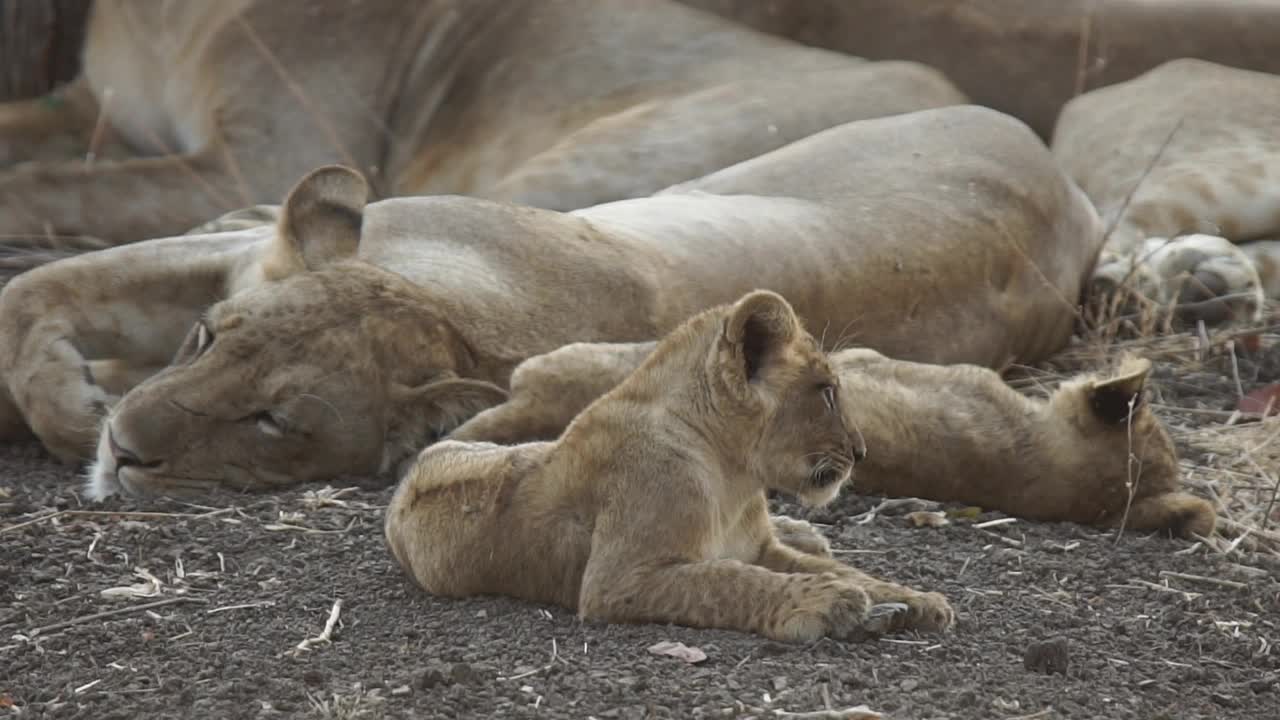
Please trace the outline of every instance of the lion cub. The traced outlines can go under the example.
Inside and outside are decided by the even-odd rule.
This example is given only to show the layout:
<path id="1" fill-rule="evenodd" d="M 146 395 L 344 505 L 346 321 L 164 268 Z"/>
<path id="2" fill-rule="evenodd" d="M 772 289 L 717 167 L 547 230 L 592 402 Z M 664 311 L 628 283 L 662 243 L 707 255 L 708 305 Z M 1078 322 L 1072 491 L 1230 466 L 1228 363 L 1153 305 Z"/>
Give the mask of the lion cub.
<path id="1" fill-rule="evenodd" d="M 1125 357 L 1112 372 L 1082 375 L 1065 383 L 1047 400 L 1027 398 L 1008 386 L 994 370 L 972 365 L 943 366 L 892 359 L 870 349 L 847 349 L 830 354 L 830 361 L 841 382 L 840 402 L 847 425 L 860 431 L 868 451 L 851 485 L 859 493 L 959 501 L 1032 519 L 1165 531 L 1187 538 L 1212 534 L 1217 516 L 1209 502 L 1181 490 L 1177 451 L 1158 419 L 1144 401 L 1145 381 L 1151 366 L 1149 360 Z M 617 384 L 653 350 L 653 343 L 619 344 L 576 343 L 522 362 L 512 374 L 509 400 L 478 414 L 451 433 L 450 438 L 512 443 L 556 437 L 582 408 Z M 800 546 L 804 529 L 780 519 L 775 522 L 787 543 Z"/>
<path id="2" fill-rule="evenodd" d="M 809 504 L 823 504 L 835 497 L 863 450 L 840 413 L 840 383 L 823 352 L 781 296 L 763 290 L 693 317 L 662 340 L 636 371 L 577 416 L 557 441 L 508 446 L 447 440 L 425 449 L 403 478 L 387 510 L 385 534 L 394 557 L 428 592 L 448 596 L 499 594 L 576 609 L 582 617 L 612 622 L 653 622 L 748 631 L 783 641 L 857 637 L 890 613 L 892 626 L 938 631 L 951 626 L 954 614 L 944 597 L 875 579 L 831 558 L 803 552 L 778 540 L 767 511 L 765 489 L 784 491 Z"/>

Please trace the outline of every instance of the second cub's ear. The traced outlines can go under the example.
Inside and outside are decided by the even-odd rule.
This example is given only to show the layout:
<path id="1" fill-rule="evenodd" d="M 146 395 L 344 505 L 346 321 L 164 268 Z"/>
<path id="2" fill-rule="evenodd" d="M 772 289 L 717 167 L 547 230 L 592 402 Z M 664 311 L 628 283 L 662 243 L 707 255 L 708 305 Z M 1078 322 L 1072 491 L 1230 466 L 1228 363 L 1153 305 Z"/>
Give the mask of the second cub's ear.
<path id="1" fill-rule="evenodd" d="M 794 339 L 800 328 L 798 320 L 791 306 L 781 295 L 768 291 L 755 291 L 740 299 L 733 307 L 724 325 L 724 340 L 737 348 L 743 371 L 748 381 L 755 380 L 769 359 Z"/>
<path id="2" fill-rule="evenodd" d="M 277 238 L 265 267 L 269 277 L 276 279 L 298 272 L 318 269 L 325 265 L 355 256 L 361 235 L 363 212 L 368 196 L 368 184 L 360 173 L 344 166 L 332 165 L 314 170 L 299 181 L 285 200 L 277 228 Z"/>
<path id="3" fill-rule="evenodd" d="M 1097 381 L 1088 391 L 1091 408 L 1098 419 L 1105 423 L 1112 424 L 1124 423 L 1129 419 L 1131 410 L 1135 411 L 1142 406 L 1145 383 L 1151 369 L 1151 363 L 1148 359 L 1129 356 L 1123 359 L 1115 372 L 1111 377 Z"/>

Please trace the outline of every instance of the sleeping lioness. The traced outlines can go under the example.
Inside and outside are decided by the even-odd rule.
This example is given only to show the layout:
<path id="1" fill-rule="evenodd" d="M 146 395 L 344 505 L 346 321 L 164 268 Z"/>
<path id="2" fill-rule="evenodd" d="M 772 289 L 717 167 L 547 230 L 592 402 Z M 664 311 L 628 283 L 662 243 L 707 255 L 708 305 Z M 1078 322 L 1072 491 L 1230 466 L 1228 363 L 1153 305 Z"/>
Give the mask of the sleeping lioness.
<path id="1" fill-rule="evenodd" d="M 446 441 L 424 450 L 395 493 L 386 514 L 385 536 L 396 559 L 427 592 L 449 596 L 500 594 L 577 609 L 582 617 L 614 622 L 659 622 L 750 631 L 783 641 L 810 641 L 826 635 L 843 639 L 862 631 L 873 603 L 904 603 L 901 621 L 907 627 L 937 631 L 950 627 L 954 616 L 945 598 L 876 579 L 827 557 L 802 552 L 778 541 L 768 517 L 765 489 L 788 492 L 808 504 L 823 504 L 835 497 L 863 450 L 840 410 L 841 382 L 813 337 L 803 330 L 786 300 L 770 292 L 754 292 L 731 305 L 702 312 L 668 335 L 634 373 L 577 417 L 559 440 L 514 446 Z"/>
<path id="2" fill-rule="evenodd" d="M 859 429 L 868 451 L 852 484 L 857 492 L 964 502 L 1036 520 L 1068 521 L 1141 530 L 1167 530 L 1186 538 L 1212 533 L 1216 517 L 1210 502 L 1181 491 L 1176 449 L 1142 396 L 1150 361 L 1125 358 L 1114 372 L 1081 376 L 1063 384 L 1048 400 L 1031 399 L 1009 388 L 995 371 L 971 365 L 942 366 L 890 359 L 870 349 L 847 349 L 831 354 L 831 364 L 840 379 L 842 409 L 848 426 Z M 653 343 L 621 344 L 576 343 L 524 362 L 513 373 L 509 401 L 482 412 L 450 434 L 450 439 L 511 443 L 555 439 L 581 410 L 627 377 L 653 351 Z"/>
<path id="3" fill-rule="evenodd" d="M 96 0 L 87 26 L 81 77 L 41 99 L 0 104 L 0 278 L 70 251 L 176 235 L 233 209 L 280 200 L 300 176 L 322 165 L 341 162 L 367 177 L 375 198 L 456 193 L 559 210 L 646 195 L 771 150 L 843 122 L 965 102 L 965 98 L 937 72 L 916 63 L 868 63 L 850 55 L 806 47 L 667 0 L 595 0 L 438 2 L 295 0 Z"/>
<path id="4" fill-rule="evenodd" d="M 265 488 L 389 469 L 477 412 L 503 401 L 511 370 L 523 360 L 573 342 L 637 342 L 658 338 L 691 315 L 761 286 L 783 294 L 829 347 L 852 338 L 897 357 L 988 365 L 1041 359 L 1065 345 L 1074 327 L 1077 298 L 1103 237 L 1097 213 L 1024 124 L 986 108 L 952 107 L 842 125 L 654 196 L 561 213 L 459 196 L 396 198 L 366 204 L 367 186 L 355 172 L 331 166 L 303 178 L 284 203 L 278 222 L 231 232 L 147 241 L 59 261 L 18 276 L 0 294 L 0 437 L 31 429 L 54 454 L 73 462 L 94 456 L 89 494 L 190 492 L 212 487 Z"/>

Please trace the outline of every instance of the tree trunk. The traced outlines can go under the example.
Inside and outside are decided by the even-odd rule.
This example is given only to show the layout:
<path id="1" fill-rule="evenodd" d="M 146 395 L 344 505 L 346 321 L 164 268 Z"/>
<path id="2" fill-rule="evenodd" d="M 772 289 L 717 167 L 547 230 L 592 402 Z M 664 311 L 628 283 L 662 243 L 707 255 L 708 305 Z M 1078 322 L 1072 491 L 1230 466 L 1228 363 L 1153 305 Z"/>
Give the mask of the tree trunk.
<path id="1" fill-rule="evenodd" d="M 78 72 L 86 19 L 91 0 L 0 0 L 0 102 L 38 96 L 73 78 Z"/>

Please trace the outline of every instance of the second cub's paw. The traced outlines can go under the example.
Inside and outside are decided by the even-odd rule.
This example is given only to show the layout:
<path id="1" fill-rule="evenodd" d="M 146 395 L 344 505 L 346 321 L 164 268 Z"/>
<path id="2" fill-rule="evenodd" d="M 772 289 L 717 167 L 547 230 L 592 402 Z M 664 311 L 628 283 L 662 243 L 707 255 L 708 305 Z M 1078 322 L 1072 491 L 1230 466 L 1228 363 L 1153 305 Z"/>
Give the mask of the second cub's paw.
<path id="1" fill-rule="evenodd" d="M 774 532 L 779 542 L 796 550 L 808 554 L 820 557 L 831 557 L 830 545 L 827 539 L 809 522 L 792 518 L 784 515 L 771 517 Z"/>
<path id="2" fill-rule="evenodd" d="M 955 614 L 946 597 L 937 592 L 918 593 L 903 600 L 908 608 L 902 619 L 901 628 L 906 629 L 912 629 L 924 632 L 942 632 L 952 627 L 955 621 Z"/>
<path id="3" fill-rule="evenodd" d="M 865 590 L 855 584 L 832 573 L 824 573 L 796 580 L 798 587 L 793 588 L 794 602 L 781 619 L 777 634 L 780 639 L 797 642 L 809 642 L 825 636 L 843 639 L 865 634 L 864 624 L 871 602 Z"/>

